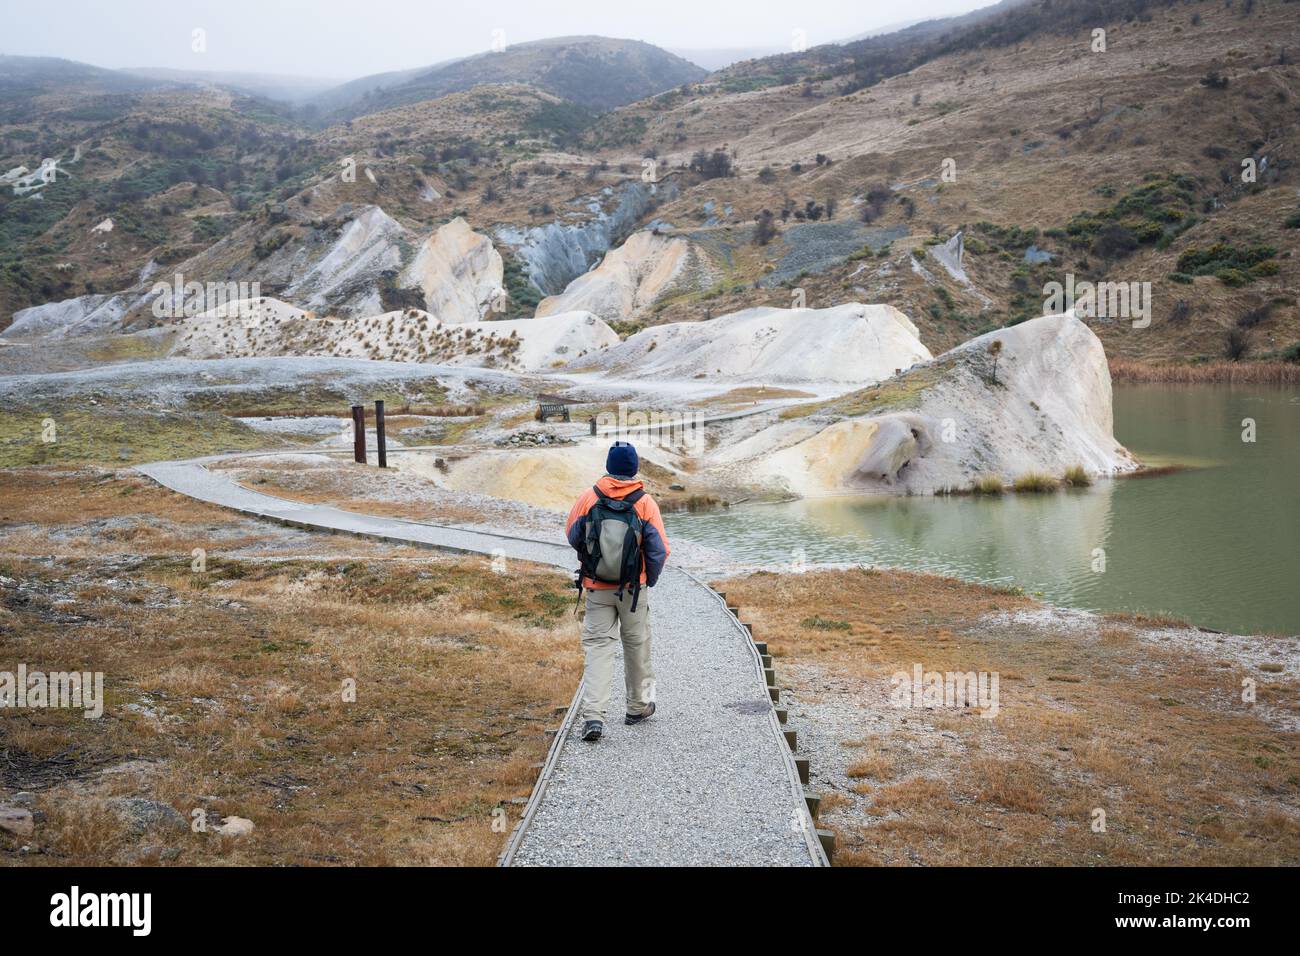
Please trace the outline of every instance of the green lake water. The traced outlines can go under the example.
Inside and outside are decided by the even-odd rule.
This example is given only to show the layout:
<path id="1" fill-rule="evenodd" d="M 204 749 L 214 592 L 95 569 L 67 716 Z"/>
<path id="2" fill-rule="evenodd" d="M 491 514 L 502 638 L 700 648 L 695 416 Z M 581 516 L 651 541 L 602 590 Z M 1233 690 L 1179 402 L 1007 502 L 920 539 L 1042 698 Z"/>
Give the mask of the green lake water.
<path id="1" fill-rule="evenodd" d="M 1166 612 L 1199 625 L 1241 633 L 1300 633 L 1300 390 L 1225 386 L 1116 386 L 1114 397 L 1116 437 L 1147 464 L 1184 463 L 1188 469 L 1162 476 L 1099 481 L 1090 488 L 1049 494 L 935 498 L 833 497 L 769 505 L 741 505 L 720 513 L 668 515 L 669 534 L 722 549 L 744 563 L 789 569 L 799 562 L 881 564 L 1015 586 L 1057 604 L 1085 609 Z M 1255 420 L 1255 442 L 1242 441 L 1243 418 Z M 1097 549 L 1104 550 L 1104 571 L 1098 571 Z"/>

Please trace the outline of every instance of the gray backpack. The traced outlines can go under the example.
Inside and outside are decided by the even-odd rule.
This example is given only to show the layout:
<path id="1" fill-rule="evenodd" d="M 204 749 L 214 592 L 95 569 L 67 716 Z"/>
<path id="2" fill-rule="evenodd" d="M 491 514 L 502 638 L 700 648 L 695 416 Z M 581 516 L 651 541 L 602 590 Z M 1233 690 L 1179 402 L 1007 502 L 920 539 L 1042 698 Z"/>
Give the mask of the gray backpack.
<path id="1" fill-rule="evenodd" d="M 621 599 L 625 590 L 630 590 L 633 597 L 631 611 L 636 610 L 640 587 L 644 523 L 635 510 L 635 504 L 644 494 L 643 489 L 638 489 L 622 499 L 613 499 L 594 486 L 597 499 L 585 517 L 585 533 L 579 551 L 581 562 L 577 585 L 581 593 L 583 577 L 596 581 L 617 586 L 617 596 Z"/>

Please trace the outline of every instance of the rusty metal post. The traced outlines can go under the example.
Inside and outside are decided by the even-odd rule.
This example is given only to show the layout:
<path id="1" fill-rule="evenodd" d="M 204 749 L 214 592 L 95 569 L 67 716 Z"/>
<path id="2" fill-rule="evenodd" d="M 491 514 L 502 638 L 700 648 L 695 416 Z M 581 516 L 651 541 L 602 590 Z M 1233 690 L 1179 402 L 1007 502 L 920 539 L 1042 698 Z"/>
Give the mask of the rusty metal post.
<path id="1" fill-rule="evenodd" d="M 352 405 L 351 409 L 354 432 L 354 460 L 358 463 L 366 464 L 365 429 L 365 411 L 363 405 Z"/>
<path id="2" fill-rule="evenodd" d="M 377 447 L 378 467 L 387 468 L 384 410 L 385 406 L 384 400 L 375 400 L 376 429 L 377 433 Z"/>

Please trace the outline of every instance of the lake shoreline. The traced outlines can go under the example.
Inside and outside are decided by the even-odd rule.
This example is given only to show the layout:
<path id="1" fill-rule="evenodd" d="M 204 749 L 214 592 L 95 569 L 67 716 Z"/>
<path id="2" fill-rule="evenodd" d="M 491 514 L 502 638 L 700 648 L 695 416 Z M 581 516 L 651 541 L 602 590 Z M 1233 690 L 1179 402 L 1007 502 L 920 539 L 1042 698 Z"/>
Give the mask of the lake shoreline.
<path id="1" fill-rule="evenodd" d="M 1001 495 L 896 496 L 862 495 L 811 498 L 674 517 L 669 532 L 733 555 L 741 565 L 779 569 L 793 565 L 868 565 L 936 573 L 997 586 L 1014 584 L 1061 607 L 1167 614 L 1198 625 L 1237 634 L 1300 634 L 1300 597 L 1293 586 L 1297 556 L 1285 529 L 1294 526 L 1295 498 L 1290 477 L 1300 469 L 1300 402 L 1290 388 L 1254 385 L 1232 387 L 1150 384 L 1115 386 L 1114 433 L 1146 466 L 1122 477 L 1144 480 L 1094 480 L 1089 487 L 1063 487 L 1052 493 L 1005 493 Z"/>

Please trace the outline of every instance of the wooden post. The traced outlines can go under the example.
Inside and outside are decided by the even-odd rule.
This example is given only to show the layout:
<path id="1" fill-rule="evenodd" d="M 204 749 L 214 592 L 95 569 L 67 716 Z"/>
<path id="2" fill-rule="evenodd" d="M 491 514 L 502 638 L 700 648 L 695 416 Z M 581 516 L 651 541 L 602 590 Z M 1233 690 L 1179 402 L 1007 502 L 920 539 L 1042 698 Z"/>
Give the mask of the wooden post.
<path id="1" fill-rule="evenodd" d="M 384 410 L 385 406 L 384 400 L 376 400 L 375 407 L 377 438 L 377 447 L 378 467 L 387 468 Z"/>
<path id="2" fill-rule="evenodd" d="M 352 405 L 351 409 L 354 432 L 354 460 L 358 463 L 366 464 L 365 429 L 365 420 L 364 405 Z"/>
<path id="3" fill-rule="evenodd" d="M 823 851 L 827 858 L 828 862 L 832 862 L 835 854 L 835 835 L 833 831 L 825 829 L 817 828 L 816 834 L 821 844 Z"/>

